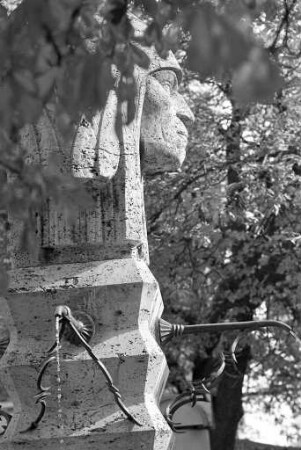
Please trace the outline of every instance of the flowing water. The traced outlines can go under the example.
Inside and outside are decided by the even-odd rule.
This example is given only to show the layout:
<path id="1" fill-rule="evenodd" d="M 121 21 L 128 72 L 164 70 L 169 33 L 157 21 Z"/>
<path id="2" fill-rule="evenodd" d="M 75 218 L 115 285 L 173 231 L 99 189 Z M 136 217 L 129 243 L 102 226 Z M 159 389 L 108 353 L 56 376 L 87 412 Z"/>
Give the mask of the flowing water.
<path id="1" fill-rule="evenodd" d="M 61 430 L 63 435 L 63 414 L 61 402 L 62 397 L 61 378 L 60 356 L 60 336 L 59 338 L 60 330 L 60 318 L 58 315 L 56 318 L 55 330 L 56 346 L 56 355 L 57 371 L 56 375 L 57 383 L 57 395 L 58 409 L 57 413 L 58 417 L 58 428 Z M 60 444 L 64 444 L 64 440 L 62 437 L 60 440 Z"/>

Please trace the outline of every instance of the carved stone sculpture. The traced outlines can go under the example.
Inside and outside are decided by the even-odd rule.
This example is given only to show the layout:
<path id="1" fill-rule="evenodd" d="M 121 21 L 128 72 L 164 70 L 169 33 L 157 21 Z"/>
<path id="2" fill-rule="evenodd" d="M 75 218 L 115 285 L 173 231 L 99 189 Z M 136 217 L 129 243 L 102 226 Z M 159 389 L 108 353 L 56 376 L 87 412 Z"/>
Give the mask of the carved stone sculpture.
<path id="1" fill-rule="evenodd" d="M 136 71 L 137 91 L 135 119 L 128 125 L 123 124 L 121 132 L 122 140 L 117 136 L 115 125 L 118 104 L 115 90 L 111 90 L 105 109 L 97 113 L 90 122 L 83 117 L 79 124 L 72 141 L 67 145 L 61 141 L 53 115 L 47 108 L 37 124 L 28 126 L 23 130 L 22 141 L 29 154 L 29 163 L 47 166 L 49 158 L 54 154 L 60 156 L 61 173 L 71 174 L 87 183 L 91 197 L 92 207 L 79 209 L 77 218 L 71 222 L 67 212 L 58 209 L 53 200 L 49 200 L 42 213 L 37 219 L 37 236 L 41 244 L 40 262 L 67 262 L 72 255 L 73 261 L 82 261 L 116 256 L 129 252 L 130 248 L 140 247 L 140 253 L 147 261 L 147 244 L 145 228 L 141 168 L 147 172 L 162 172 L 179 168 L 184 160 L 187 141 L 187 125 L 193 120 L 193 116 L 182 96 L 178 92 L 178 85 L 181 79 L 181 70 L 172 53 L 166 60 L 159 58 L 153 48 L 146 48 L 151 63 L 148 71 L 137 67 Z M 36 265 L 39 261 L 34 261 L 17 247 L 10 252 L 15 255 L 15 266 Z M 13 228 L 11 242 L 19 243 L 20 227 Z"/>
<path id="2" fill-rule="evenodd" d="M 162 302 L 158 286 L 145 263 L 148 259 L 141 169 L 152 172 L 177 169 L 184 159 L 187 140 L 186 124 L 193 120 L 192 113 L 177 91 L 182 72 L 172 54 L 165 60 L 160 58 L 153 48 L 146 48 L 151 61 L 148 71 L 136 67 L 137 93 L 135 119 L 129 124 L 124 124 L 118 137 L 114 129 L 118 102 L 115 90 L 111 91 L 105 108 L 94 116 L 91 123 L 83 116 L 70 145 L 62 144 L 52 112 L 46 108 L 39 122 L 25 128 L 22 139 L 29 152 L 29 163 L 46 165 L 52 152 L 59 154 L 62 160 L 61 171 L 79 178 L 85 183 L 93 201 L 89 208 L 79 207 L 75 219 L 70 222 L 67 213 L 58 209 L 51 198 L 37 218 L 37 234 L 40 250 L 37 259 L 25 253 L 16 244 L 20 229 L 19 224 L 13 224 L 10 239 L 15 266 L 12 271 L 9 294 L 1 307 L 6 314 L 10 329 L 10 344 L 0 363 L 0 377 L 14 402 L 14 414 L 7 431 L 0 441 L 2 450 L 26 448 L 57 450 L 62 439 L 65 448 L 80 449 L 167 449 L 171 444 L 171 433 L 158 410 L 158 403 L 167 375 L 165 359 L 156 341 L 157 323 L 162 311 Z M 59 304 L 90 314 L 95 324 L 95 334 L 90 344 L 96 356 L 107 365 L 131 412 L 141 423 L 141 427 L 130 422 L 117 407 L 101 376 L 95 373 L 95 367 L 82 348 L 69 346 L 61 361 L 61 422 L 58 429 L 58 408 L 55 394 L 48 400 L 49 406 L 37 430 L 22 433 L 36 414 L 34 399 L 37 370 L 53 340 L 53 314 Z M 52 387 L 57 384 L 55 369 L 49 375 Z"/>
<path id="3" fill-rule="evenodd" d="M 162 68 L 149 74 L 146 81 L 146 89 L 141 124 L 141 145 L 142 163 L 143 167 L 146 172 L 160 172 L 177 170 L 182 164 L 186 155 L 188 132 L 186 126 L 191 124 L 193 117 L 192 113 L 184 99 L 178 92 L 178 86 L 181 80 L 181 73 L 176 64 L 170 64 L 170 68 Z"/>

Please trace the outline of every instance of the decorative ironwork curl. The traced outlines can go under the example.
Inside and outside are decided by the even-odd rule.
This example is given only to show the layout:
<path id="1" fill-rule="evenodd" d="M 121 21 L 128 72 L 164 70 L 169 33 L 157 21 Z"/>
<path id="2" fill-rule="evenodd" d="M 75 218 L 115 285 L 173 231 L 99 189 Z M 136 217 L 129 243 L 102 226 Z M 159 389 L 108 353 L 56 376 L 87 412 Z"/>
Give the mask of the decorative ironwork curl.
<path id="1" fill-rule="evenodd" d="M 180 423 L 174 422 L 173 417 L 177 410 L 183 406 L 189 404 L 193 407 L 199 402 L 208 402 L 209 404 L 208 393 L 209 393 L 205 385 L 202 384 L 202 387 L 197 389 L 193 384 L 191 387 L 191 389 L 179 395 L 167 406 L 166 411 L 165 417 L 167 422 L 171 428 L 175 433 L 183 433 L 188 430 L 194 429 L 195 430 L 207 429 L 211 427 L 207 417 L 206 413 L 202 414 L 202 418 L 205 423 L 202 423 L 190 425 L 183 425 Z"/>
<path id="2" fill-rule="evenodd" d="M 50 364 L 52 362 L 57 358 L 54 355 L 55 347 L 53 348 L 47 358 L 43 363 L 40 368 L 37 380 L 37 386 L 38 392 L 35 396 L 36 400 L 36 404 L 40 404 L 40 411 L 37 417 L 26 429 L 21 431 L 20 433 L 24 433 L 35 430 L 44 416 L 46 409 L 46 400 L 50 393 L 51 386 L 46 387 L 42 386 L 42 380 L 47 368 Z"/>
<path id="3" fill-rule="evenodd" d="M 9 413 L 1 409 L 2 407 L 1 403 L 0 405 L 0 436 L 4 435 L 6 431 L 10 421 L 12 417 Z"/>
<path id="4" fill-rule="evenodd" d="M 78 319 L 73 316 L 69 307 L 65 305 L 59 305 L 55 311 L 55 317 L 59 319 L 60 323 L 59 338 L 59 343 L 63 337 L 74 345 L 82 345 L 102 372 L 106 380 L 108 388 L 113 395 L 116 403 L 129 420 L 140 426 L 141 424 L 129 411 L 123 403 L 119 389 L 114 385 L 113 380 L 108 370 L 102 362 L 96 357 L 88 343 L 94 333 L 94 324 L 92 319 L 86 313 L 80 312 L 77 313 Z M 38 374 L 37 383 L 38 394 L 36 396 L 36 403 L 39 403 L 41 407 L 38 417 L 24 430 L 20 433 L 25 433 L 36 429 L 45 414 L 46 408 L 46 399 L 50 394 L 51 385 L 46 387 L 42 385 L 43 377 L 49 365 L 56 360 L 56 355 L 58 342 L 55 342 L 47 352 L 48 356 L 41 366 Z"/>
<path id="5" fill-rule="evenodd" d="M 102 372 L 106 379 L 107 385 L 110 391 L 113 395 L 117 404 L 129 420 L 140 426 L 141 424 L 129 411 L 122 401 L 120 392 L 118 388 L 114 384 L 111 375 L 108 370 L 105 366 L 96 356 L 93 352 L 91 348 L 82 335 L 82 334 L 78 329 L 71 315 L 65 317 L 68 321 L 74 332 L 86 350 L 89 355 L 93 360 Z"/>
<path id="6" fill-rule="evenodd" d="M 232 362 L 237 365 L 237 361 L 235 353 L 240 340 L 245 331 L 253 331 L 270 327 L 276 327 L 284 330 L 297 341 L 298 338 L 290 326 L 281 321 L 271 320 L 231 322 L 208 324 L 185 325 L 179 324 L 172 324 L 160 318 L 159 323 L 159 337 L 161 344 L 167 344 L 172 338 L 190 334 L 198 334 L 212 332 L 220 332 L 237 330 L 239 333 L 236 337 L 231 346 L 229 355 Z M 206 394 L 209 394 L 211 389 L 216 385 L 226 366 L 226 358 L 224 352 L 219 355 L 221 361 L 220 365 L 210 376 L 192 384 L 190 390 L 179 395 L 167 406 L 166 413 L 166 420 L 174 432 L 181 433 L 188 429 L 200 429 L 209 428 L 210 424 L 188 425 L 182 425 L 173 421 L 173 417 L 176 411 L 182 406 L 189 403 L 194 407 L 197 401 L 206 401 Z"/>

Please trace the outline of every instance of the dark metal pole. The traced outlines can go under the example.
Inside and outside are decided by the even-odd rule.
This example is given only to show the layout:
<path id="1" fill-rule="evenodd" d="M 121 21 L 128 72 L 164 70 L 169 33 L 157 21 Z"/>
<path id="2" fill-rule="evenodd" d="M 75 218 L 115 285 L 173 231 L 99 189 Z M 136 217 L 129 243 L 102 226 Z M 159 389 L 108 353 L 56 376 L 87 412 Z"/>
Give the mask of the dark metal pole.
<path id="1" fill-rule="evenodd" d="M 188 325 L 172 324 L 160 318 L 159 323 L 159 332 L 160 342 L 163 344 L 169 341 L 173 338 L 188 334 L 197 334 L 209 332 L 219 332 L 235 330 L 241 331 L 245 330 L 249 330 L 251 331 L 269 327 L 277 327 L 283 329 L 289 333 L 292 337 L 297 338 L 291 327 L 283 322 L 275 320 L 248 321 L 238 322 L 227 322 L 221 323 Z"/>

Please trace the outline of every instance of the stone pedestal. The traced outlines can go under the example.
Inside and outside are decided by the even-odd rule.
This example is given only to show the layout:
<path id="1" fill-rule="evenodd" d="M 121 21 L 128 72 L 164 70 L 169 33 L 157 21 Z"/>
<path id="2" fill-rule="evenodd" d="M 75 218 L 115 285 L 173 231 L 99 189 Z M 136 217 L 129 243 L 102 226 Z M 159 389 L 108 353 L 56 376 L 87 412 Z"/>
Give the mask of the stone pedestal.
<path id="1" fill-rule="evenodd" d="M 0 379 L 14 404 L 13 417 L 5 433 L 0 439 L 1 450 L 31 449 L 114 450 L 168 450 L 172 444 L 172 434 L 157 406 L 166 380 L 167 370 L 165 358 L 156 341 L 156 326 L 162 311 L 162 302 L 157 284 L 147 267 L 148 253 L 141 168 L 152 171 L 177 169 L 183 160 L 187 141 L 186 123 L 192 120 L 191 112 L 178 92 L 181 71 L 172 53 L 167 59 L 161 60 L 154 47 L 145 47 L 151 63 L 148 68 L 136 66 L 133 74 L 136 82 L 135 115 L 128 124 L 126 105 L 118 103 L 117 91 L 119 76 L 113 67 L 115 83 L 108 96 L 107 103 L 88 120 L 82 115 L 70 141 L 60 134 L 55 109 L 55 102 L 46 105 L 37 123 L 26 125 L 20 134 L 21 147 L 27 151 L 27 163 L 48 170 L 53 153 L 61 162 L 55 174 L 63 179 L 78 178 L 91 200 L 90 204 L 75 203 L 71 222 L 69 212 L 60 205 L 56 195 L 47 199 L 35 215 L 37 252 L 33 255 L 21 247 L 19 238 L 22 234 L 22 226 L 12 219 L 8 246 L 13 265 L 10 277 L 9 293 L 0 306 L 7 319 L 10 335 L 10 344 L 0 363 Z M 35 405 L 36 385 L 39 368 L 55 338 L 54 313 L 57 305 L 67 305 L 73 311 L 78 310 L 90 314 L 95 324 L 96 332 L 91 342 L 92 351 L 108 368 L 126 406 L 142 425 L 134 425 L 118 408 L 101 372 L 83 348 L 64 343 L 61 358 L 62 418 L 58 412 L 56 364 L 47 369 L 46 380 L 51 387 L 51 394 L 47 399 L 46 413 L 36 429 L 23 433 L 39 413 L 40 405 Z M 137 18 L 130 17 L 136 32 L 140 33 L 144 26 Z M 5 5 L 11 9 L 16 6 L 15 0 L 6 0 Z M 118 111 L 122 116 L 116 131 Z"/>
<path id="2" fill-rule="evenodd" d="M 132 450 L 145 449 L 166 450 L 171 446 L 171 431 L 163 420 L 158 408 L 159 397 L 164 386 L 167 373 L 165 358 L 157 344 L 155 337 L 157 321 L 162 312 L 162 303 L 157 284 L 144 262 L 130 258 L 122 260 L 115 260 L 18 269 L 11 274 L 10 290 L 6 300 L 2 301 L 1 310 L 5 310 L 12 338 L 0 366 L 0 377 L 14 404 L 13 418 L 6 433 L 0 440 L 1 450 L 8 450 L 24 448 L 33 449 L 112 449 Z M 62 423 L 59 423 L 58 410 L 56 366 L 54 361 L 47 371 L 43 385 L 51 385 L 51 395 L 47 400 L 46 413 L 36 430 L 21 433 L 39 414 L 39 406 L 35 404 L 34 396 L 37 392 L 36 382 L 39 367 L 55 337 L 54 311 L 57 305 L 68 305 L 73 310 L 80 310 L 90 314 L 95 324 L 95 334 L 90 344 L 94 352 L 109 370 L 126 406 L 134 417 L 142 423 L 141 427 L 132 423 L 118 408 L 101 372 L 83 348 L 62 341 L 61 359 Z"/>

